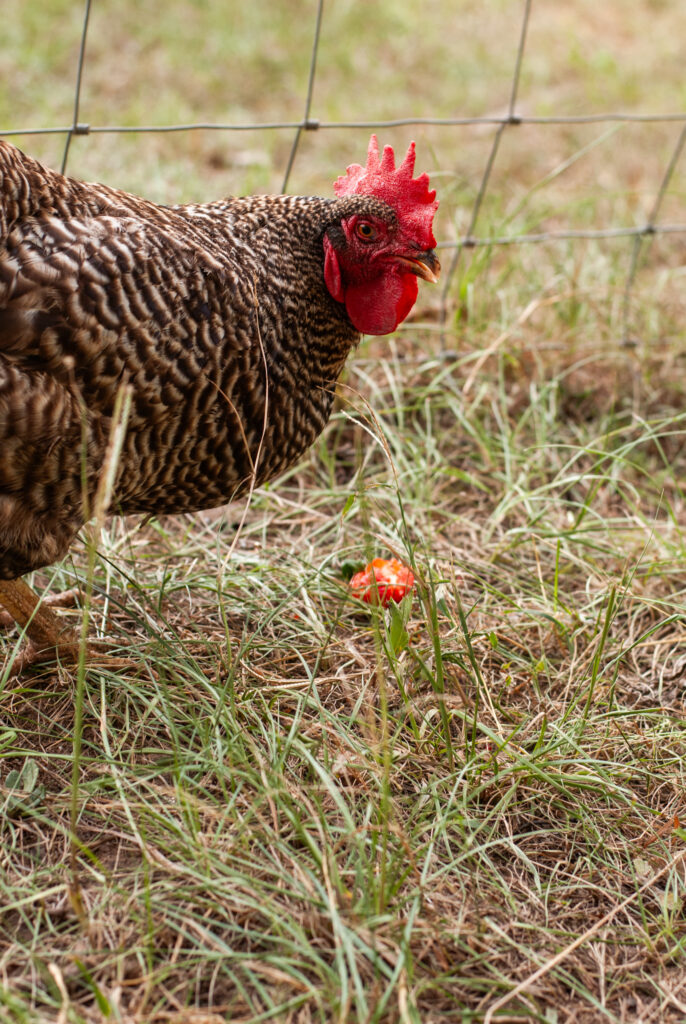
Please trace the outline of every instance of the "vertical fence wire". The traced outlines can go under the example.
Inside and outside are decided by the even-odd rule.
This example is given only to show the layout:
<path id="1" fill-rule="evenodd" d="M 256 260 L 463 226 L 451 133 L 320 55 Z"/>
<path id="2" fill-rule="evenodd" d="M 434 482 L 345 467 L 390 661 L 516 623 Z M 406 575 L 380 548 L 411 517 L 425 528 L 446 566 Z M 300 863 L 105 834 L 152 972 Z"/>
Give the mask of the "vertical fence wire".
<path id="1" fill-rule="evenodd" d="M 447 314 L 447 301 L 452 281 L 457 270 L 463 249 L 471 244 L 481 208 L 489 183 L 504 132 L 508 125 L 519 123 L 515 111 L 527 34 L 532 4 L 532 0 L 525 0 L 523 15 L 510 92 L 507 116 L 500 124 L 496 130 L 486 163 L 478 192 L 475 200 L 465 238 L 455 250 L 444 277 L 441 298 L 441 320 L 444 324 Z"/>
<path id="2" fill-rule="evenodd" d="M 282 184 L 282 193 L 286 191 L 298 148 L 303 129 L 308 130 L 318 127 L 318 122 L 310 121 L 310 114 L 312 102 L 323 13 L 323 0 L 318 0 L 313 43 L 311 55 L 305 104 L 302 124 L 297 128 L 288 160 Z"/>
<path id="3" fill-rule="evenodd" d="M 686 124 L 679 135 L 661 182 L 652 208 L 642 231 L 634 237 L 628 273 L 623 296 L 622 324 L 623 328 L 623 338 L 625 342 L 629 340 L 630 314 L 631 300 L 639 263 L 639 257 L 645 241 L 651 239 L 656 233 L 656 221 L 672 177 L 681 156 L 686 140 Z"/>
<path id="4" fill-rule="evenodd" d="M 81 34 L 76 77 L 72 124 L 66 135 L 65 145 L 61 165 L 61 173 L 65 174 L 72 139 L 74 134 L 87 133 L 87 126 L 81 126 L 79 121 L 82 79 L 91 7 L 91 0 L 86 0 Z"/>

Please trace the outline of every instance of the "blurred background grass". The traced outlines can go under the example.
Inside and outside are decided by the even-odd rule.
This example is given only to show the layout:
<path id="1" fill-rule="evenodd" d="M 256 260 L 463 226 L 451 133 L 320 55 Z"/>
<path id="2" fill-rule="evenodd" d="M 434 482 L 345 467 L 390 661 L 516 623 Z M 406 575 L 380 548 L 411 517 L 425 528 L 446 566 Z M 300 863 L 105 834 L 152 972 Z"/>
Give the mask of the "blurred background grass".
<path id="1" fill-rule="evenodd" d="M 303 114 L 316 12 L 313 2 L 230 4 L 183 0 L 138 4 L 105 0 L 92 4 L 79 119 L 94 126 L 298 121 Z M 524 4 L 510 0 L 487 0 L 483 3 L 338 0 L 325 4 L 311 116 L 323 121 L 424 117 L 501 116 L 507 112 Z M 505 130 L 475 232 L 480 237 L 643 225 L 683 125 L 659 122 L 646 124 L 522 125 Z M 661 0 L 599 5 L 589 0 L 563 4 L 533 3 L 518 93 L 517 113 L 528 116 L 679 113 L 686 104 L 681 41 L 686 33 L 686 8 Z M 202 201 L 229 194 L 280 191 L 294 130 L 240 132 L 197 131 L 171 134 L 94 135 L 73 138 L 67 170 L 79 178 L 96 179 L 162 202 Z M 0 91 L 0 130 L 70 125 L 84 5 L 73 0 L 5 0 Z M 462 313 L 468 285 L 471 308 L 492 317 L 500 288 L 515 288 L 522 303 L 555 280 L 574 288 L 585 255 L 599 253 L 594 279 L 612 302 L 607 311 L 613 317 L 631 257 L 631 239 L 599 243 L 579 242 L 463 254 L 454 294 Z M 494 125 L 384 128 L 379 135 L 402 151 L 411 137 L 417 139 L 420 167 L 430 172 L 442 200 L 436 230 L 440 242 L 452 242 L 466 231 L 494 135 Z M 356 128 L 304 133 L 289 183 L 290 192 L 330 194 L 333 180 L 349 162 L 364 158 L 369 132 Z M 684 237 L 658 237 L 639 283 L 639 330 L 657 335 L 682 313 L 681 292 L 662 272 L 683 263 Z M 64 136 L 16 136 L 14 142 L 54 166 L 61 164 Z M 683 164 L 676 169 L 659 218 L 663 222 L 682 220 L 685 180 Z M 646 320 L 646 297 L 652 293 L 651 317 Z"/>
<path id="2" fill-rule="evenodd" d="M 184 0 L 137 4 L 102 0 L 92 6 L 79 119 L 94 125 L 159 125 L 188 122 L 248 123 L 300 120 L 303 110 L 315 17 L 315 3 L 265 1 L 258 4 L 223 4 Z M 322 120 L 370 120 L 403 117 L 501 116 L 507 109 L 524 4 L 511 0 L 487 0 L 483 3 L 394 0 L 370 4 L 341 0 L 325 5 L 311 115 Z M 681 42 L 686 32 L 686 10 L 680 5 L 659 0 L 601 5 L 585 0 L 560 4 L 533 3 L 519 91 L 518 113 L 535 116 L 601 114 L 610 111 L 651 114 L 680 112 L 686 104 Z M 506 131 L 483 212 L 482 233 L 496 229 L 524 201 L 513 230 L 642 223 L 680 129 L 680 124 L 625 125 L 615 129 L 597 125 L 523 126 Z M 292 130 L 251 133 L 201 132 L 177 135 L 94 136 L 75 139 L 68 168 L 75 176 L 100 179 L 159 201 L 196 201 L 224 194 L 279 190 L 293 135 Z M 73 0 L 5 0 L 0 91 L 0 129 L 69 125 L 84 5 Z M 426 169 L 438 175 L 442 200 L 441 235 L 450 238 L 478 185 L 494 129 L 482 126 L 390 129 L 382 134 L 400 148 L 414 134 Z M 365 153 L 366 131 L 334 130 L 305 135 L 290 185 L 292 191 L 326 193 L 342 166 Z M 56 164 L 64 142 L 58 137 L 18 139 L 31 153 Z M 683 197 L 684 171 L 678 171 L 664 216 L 669 219 Z M 566 171 L 538 190 L 547 175 L 585 150 Z"/>

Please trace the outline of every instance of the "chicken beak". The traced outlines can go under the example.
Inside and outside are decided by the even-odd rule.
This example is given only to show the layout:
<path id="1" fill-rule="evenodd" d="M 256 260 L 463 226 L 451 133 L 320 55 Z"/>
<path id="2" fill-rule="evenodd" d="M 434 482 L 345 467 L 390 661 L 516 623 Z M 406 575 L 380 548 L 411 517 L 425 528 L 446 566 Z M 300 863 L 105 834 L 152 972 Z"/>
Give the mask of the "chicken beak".
<path id="1" fill-rule="evenodd" d="M 417 255 L 409 256 L 401 256 L 397 258 L 407 266 L 408 271 L 425 280 L 431 283 L 438 283 L 441 267 L 438 259 L 434 250 L 428 250 Z"/>

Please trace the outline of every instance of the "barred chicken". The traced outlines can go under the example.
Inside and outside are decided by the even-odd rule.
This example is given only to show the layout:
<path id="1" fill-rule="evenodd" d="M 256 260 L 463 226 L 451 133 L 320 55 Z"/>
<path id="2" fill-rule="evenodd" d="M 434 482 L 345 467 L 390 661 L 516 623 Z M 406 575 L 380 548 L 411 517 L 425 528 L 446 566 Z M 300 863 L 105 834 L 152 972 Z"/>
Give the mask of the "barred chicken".
<path id="1" fill-rule="evenodd" d="M 416 301 L 419 278 L 435 283 L 440 269 L 431 225 L 438 204 L 426 173 L 414 178 L 414 142 L 398 168 L 390 145 L 381 154 L 372 135 L 365 167 L 354 164 L 334 184 L 335 199 L 281 195 L 232 198 L 200 205 L 162 206 L 103 185 L 83 183 L 60 175 L 0 140 L 0 602 L 25 630 L 36 651 L 51 650 L 67 661 L 75 657 L 76 640 L 19 577 L 62 558 L 87 517 L 100 479 L 118 395 L 127 388 L 131 403 L 109 503 L 112 513 L 178 513 L 214 507 L 238 497 L 291 466 L 319 435 L 330 414 L 337 377 L 361 334 L 385 335 L 394 331 Z"/>

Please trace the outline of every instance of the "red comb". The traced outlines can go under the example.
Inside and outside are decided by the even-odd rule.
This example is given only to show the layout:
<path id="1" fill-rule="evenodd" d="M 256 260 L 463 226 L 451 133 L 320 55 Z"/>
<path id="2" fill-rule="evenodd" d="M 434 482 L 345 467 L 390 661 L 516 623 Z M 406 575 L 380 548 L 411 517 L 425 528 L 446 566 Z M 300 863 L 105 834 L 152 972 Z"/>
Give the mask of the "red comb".
<path id="1" fill-rule="evenodd" d="M 432 221 L 438 206 L 435 189 L 429 189 L 429 176 L 425 172 L 413 179 L 415 160 L 415 143 L 411 142 L 402 164 L 396 170 L 394 150 L 390 145 L 384 146 L 383 155 L 380 159 L 377 136 L 372 134 L 369 145 L 366 168 L 356 163 L 348 166 L 346 175 L 338 178 L 334 184 L 334 190 L 339 197 L 355 194 L 373 195 L 393 207 L 403 224 L 409 227 L 419 245 L 425 248 L 433 248 L 436 244 L 432 229 Z"/>

